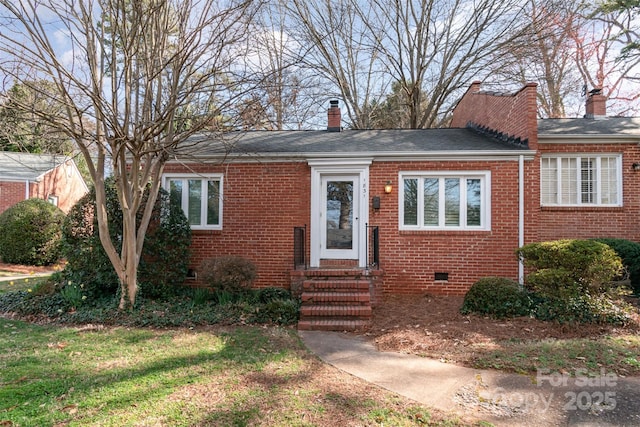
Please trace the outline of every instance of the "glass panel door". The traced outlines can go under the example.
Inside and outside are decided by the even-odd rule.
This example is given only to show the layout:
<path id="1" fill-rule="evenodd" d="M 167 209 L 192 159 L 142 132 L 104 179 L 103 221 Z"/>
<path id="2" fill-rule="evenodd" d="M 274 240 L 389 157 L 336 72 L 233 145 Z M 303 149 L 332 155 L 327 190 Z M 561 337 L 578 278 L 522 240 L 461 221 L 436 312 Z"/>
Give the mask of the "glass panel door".
<path id="1" fill-rule="evenodd" d="M 329 180 L 326 184 L 326 226 L 327 232 L 325 245 L 327 249 L 353 249 L 353 181 L 335 181 Z"/>
<path id="2" fill-rule="evenodd" d="M 358 199 L 357 195 L 358 187 L 358 178 L 349 176 L 328 176 L 322 178 L 323 198 L 323 212 L 322 236 L 323 258 L 349 259 L 350 258 L 357 259 L 358 225 Z"/>

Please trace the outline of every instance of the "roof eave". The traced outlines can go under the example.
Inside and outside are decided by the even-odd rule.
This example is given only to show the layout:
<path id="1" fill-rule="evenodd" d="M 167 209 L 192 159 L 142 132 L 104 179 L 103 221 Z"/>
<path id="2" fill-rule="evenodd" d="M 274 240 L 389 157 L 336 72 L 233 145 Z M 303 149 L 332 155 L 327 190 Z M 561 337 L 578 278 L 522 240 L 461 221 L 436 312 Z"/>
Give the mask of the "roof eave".
<path id="1" fill-rule="evenodd" d="M 538 142 L 544 144 L 565 144 L 569 143 L 582 144 L 615 144 L 640 142 L 640 135 L 601 134 L 538 134 Z"/>
<path id="2" fill-rule="evenodd" d="M 193 161 L 214 160 L 229 162 L 251 162 L 278 161 L 306 161 L 310 159 L 350 159 L 371 158 L 376 161 L 423 161 L 446 160 L 516 160 L 521 156 L 531 160 L 536 154 L 535 150 L 490 150 L 456 151 L 380 152 L 321 152 L 313 153 L 307 152 L 303 153 L 297 152 L 267 153 L 241 153 L 219 154 L 201 155 L 193 158 Z"/>

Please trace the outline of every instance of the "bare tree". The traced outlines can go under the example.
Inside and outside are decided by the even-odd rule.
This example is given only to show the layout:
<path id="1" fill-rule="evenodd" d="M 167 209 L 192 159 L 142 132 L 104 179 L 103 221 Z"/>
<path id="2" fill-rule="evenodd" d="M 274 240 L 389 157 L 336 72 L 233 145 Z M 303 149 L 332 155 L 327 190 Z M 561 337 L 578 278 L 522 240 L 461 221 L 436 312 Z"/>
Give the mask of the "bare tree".
<path id="1" fill-rule="evenodd" d="M 385 99 L 386 93 L 394 98 L 390 102 L 397 107 L 402 107 L 407 118 L 405 127 L 416 128 L 434 127 L 442 124 L 460 91 L 472 80 L 486 76 L 492 55 L 518 35 L 510 29 L 518 27 L 522 0 L 480 0 L 472 2 L 461 0 L 413 0 L 407 1 L 385 0 L 293 0 L 290 9 L 291 34 L 310 48 L 302 57 L 306 66 L 319 72 L 329 80 L 344 103 L 352 128 L 367 128 L 384 122 L 379 118 L 390 105 Z"/>
<path id="2" fill-rule="evenodd" d="M 381 38 L 377 46 L 385 64 L 387 73 L 394 82 L 398 82 L 408 110 L 410 128 L 425 128 L 439 126 L 453 106 L 455 95 L 473 79 L 482 78 L 491 64 L 492 58 L 502 47 L 520 36 L 512 28 L 519 28 L 518 23 L 521 18 L 521 0 L 480 0 L 472 2 L 461 0 L 426 0 L 402 2 L 393 0 L 374 0 L 372 4 L 378 11 L 376 21 L 367 21 L 371 32 Z"/>
<path id="3" fill-rule="evenodd" d="M 538 116 L 556 118 L 580 115 L 583 110 L 585 89 L 600 87 L 611 102 L 611 106 L 618 105 L 615 111 L 619 114 L 631 107 L 630 101 L 637 97 L 638 90 L 630 82 L 633 70 L 637 68 L 639 58 L 622 58 L 618 55 L 621 50 L 620 29 L 627 16 L 605 14 L 591 2 L 583 0 L 530 0 L 522 26 L 526 29 L 520 42 L 506 45 L 500 57 L 495 61 L 496 66 L 491 80 L 514 81 L 521 85 L 533 81 L 538 83 Z"/>
<path id="4" fill-rule="evenodd" d="M 374 19 L 374 15 L 381 12 L 369 6 L 367 2 L 360 2 L 356 0 L 281 0 L 288 12 L 286 32 L 296 41 L 299 48 L 297 55 L 300 65 L 323 77 L 328 82 L 323 103 L 324 107 L 328 98 L 336 97 L 341 99 L 345 108 L 349 127 L 356 129 L 371 128 L 371 111 L 366 107 L 377 104 L 385 90 L 381 61 L 377 55 L 376 38 L 366 26 L 366 21 Z"/>
<path id="5" fill-rule="evenodd" d="M 633 53 L 639 38 L 638 33 L 632 28 L 633 14 L 632 10 L 620 10 L 592 7 L 585 16 L 584 23 L 572 36 L 576 51 L 576 63 L 584 82 L 585 87 L 601 88 L 609 101 L 608 109 L 614 114 L 621 115 L 638 112 L 637 102 L 640 98 L 640 91 L 637 85 L 640 80 L 640 55 Z"/>
<path id="6" fill-rule="evenodd" d="M 245 107 L 241 112 L 243 129 L 265 129 L 269 130 L 302 129 L 306 127 L 315 111 L 313 107 L 317 94 L 317 76 L 298 65 L 297 52 L 300 48 L 289 36 L 285 30 L 286 13 L 281 2 L 270 2 L 260 9 L 251 29 L 252 36 L 248 41 L 246 58 L 249 68 L 262 75 L 262 81 L 243 101 Z"/>
<path id="7" fill-rule="evenodd" d="M 238 71 L 234 66 L 236 44 L 246 36 L 246 20 L 252 16 L 252 1 L 180 0 L 83 0 L 79 1 L 67 0 L 0 0 L 0 53 L 3 57 L 0 69 L 7 79 L 25 84 L 41 79 L 49 81 L 51 89 L 31 88 L 63 105 L 60 114 L 41 114 L 49 125 L 65 133 L 76 143 L 85 158 L 96 189 L 96 204 L 100 239 L 121 283 L 120 309 L 134 305 L 137 293 L 137 271 L 145 235 L 161 183 L 161 175 L 165 164 L 195 132 L 218 127 L 226 109 L 237 95 L 234 90 L 240 86 Z M 121 248 L 116 248 L 109 237 L 104 178 L 111 160 L 123 219 Z M 149 191 L 141 221 L 136 223 L 136 214 L 143 203 L 143 193 L 147 187 Z M 67 52 L 62 52 L 55 41 L 62 36 L 70 45 Z"/>
<path id="8" fill-rule="evenodd" d="M 543 117 L 566 117 L 566 104 L 571 98 L 580 96 L 582 81 L 575 64 L 575 45 L 573 37 L 582 25 L 584 4 L 583 0 L 529 0 L 523 19 L 522 26 L 525 30 L 518 42 L 504 46 L 493 78 L 517 82 L 520 86 L 532 81 L 538 83 L 538 116 Z"/>

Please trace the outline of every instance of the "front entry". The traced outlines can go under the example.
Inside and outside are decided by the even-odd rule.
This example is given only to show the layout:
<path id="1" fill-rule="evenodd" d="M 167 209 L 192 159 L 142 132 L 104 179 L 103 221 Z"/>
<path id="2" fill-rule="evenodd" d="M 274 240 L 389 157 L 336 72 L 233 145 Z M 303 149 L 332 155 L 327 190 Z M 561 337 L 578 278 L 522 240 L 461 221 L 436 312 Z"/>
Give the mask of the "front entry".
<path id="1" fill-rule="evenodd" d="M 358 259 L 359 225 L 359 189 L 359 175 L 340 175 L 328 176 L 322 176 L 322 204 L 320 214 L 321 224 L 321 251 L 320 255 L 321 259 Z"/>
<path id="2" fill-rule="evenodd" d="M 366 224 L 368 220 L 368 169 L 371 162 L 369 159 L 357 161 L 316 160 L 308 162 L 312 168 L 311 203 L 311 244 L 310 263 L 311 267 L 320 267 L 321 261 L 342 260 L 351 260 L 355 265 L 362 267 L 366 266 Z"/>

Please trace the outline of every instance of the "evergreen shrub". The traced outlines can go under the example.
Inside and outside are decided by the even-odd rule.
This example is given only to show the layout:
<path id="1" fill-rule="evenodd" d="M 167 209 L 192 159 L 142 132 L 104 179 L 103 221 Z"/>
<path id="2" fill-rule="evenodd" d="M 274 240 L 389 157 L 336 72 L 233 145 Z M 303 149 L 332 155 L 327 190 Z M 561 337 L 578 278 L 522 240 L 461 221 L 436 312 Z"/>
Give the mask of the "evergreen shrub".
<path id="1" fill-rule="evenodd" d="M 144 242 L 138 273 L 139 295 L 148 298 L 172 297 L 186 278 L 189 262 L 191 238 L 191 231 L 188 221 L 179 205 L 171 202 L 168 191 L 160 189 Z M 65 279 L 83 286 L 90 299 L 115 296 L 119 288 L 117 275 L 101 244 L 98 230 L 94 189 L 75 205 L 69 213 L 63 227 L 63 253 L 67 261 L 65 272 Z M 111 240 L 118 251 L 121 249 L 123 220 L 113 180 L 108 180 L 105 186 L 107 215 L 109 219 L 109 232 Z M 144 201 L 138 214 L 138 223 L 142 216 Z"/>
<path id="2" fill-rule="evenodd" d="M 484 315 L 488 315 L 495 318 L 506 318 L 511 317 L 526 316 L 530 314 L 532 306 L 532 301 L 528 293 L 520 287 L 518 283 L 510 279 L 497 277 L 484 277 L 475 282 L 466 294 L 460 311 L 463 315 L 472 313 Z"/>
<path id="3" fill-rule="evenodd" d="M 44 200 L 34 198 L 19 202 L 0 214 L 0 257 L 4 263 L 21 264 L 37 266 L 46 266 L 56 263 L 61 257 L 61 228 L 66 216 L 59 208 Z"/>

